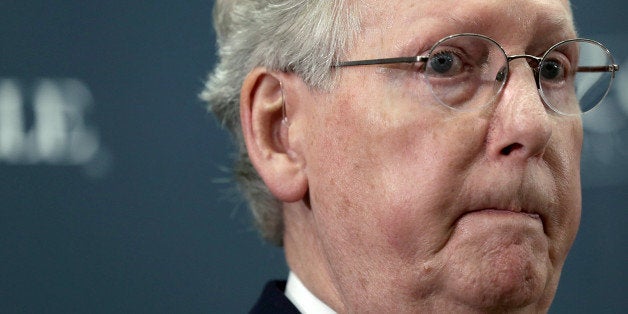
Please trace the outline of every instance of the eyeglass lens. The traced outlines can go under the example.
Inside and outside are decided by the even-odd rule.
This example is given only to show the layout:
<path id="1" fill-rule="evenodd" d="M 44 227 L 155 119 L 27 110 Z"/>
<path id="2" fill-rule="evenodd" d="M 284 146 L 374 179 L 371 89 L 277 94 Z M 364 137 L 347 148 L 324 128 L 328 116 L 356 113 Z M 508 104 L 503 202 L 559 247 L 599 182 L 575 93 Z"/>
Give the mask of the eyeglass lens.
<path id="1" fill-rule="evenodd" d="M 425 64 L 424 73 L 432 92 L 441 103 L 452 108 L 462 110 L 472 110 L 491 103 L 503 87 L 508 75 L 508 59 L 503 49 L 490 38 L 476 35 L 459 35 L 444 39 L 433 47 Z M 540 62 L 532 64 L 541 96 L 546 105 L 558 113 L 569 115 L 588 111 L 600 102 L 608 91 L 614 74 L 607 69 L 614 63 L 607 49 L 596 42 L 583 39 L 578 39 L 559 43 L 547 51 Z"/>

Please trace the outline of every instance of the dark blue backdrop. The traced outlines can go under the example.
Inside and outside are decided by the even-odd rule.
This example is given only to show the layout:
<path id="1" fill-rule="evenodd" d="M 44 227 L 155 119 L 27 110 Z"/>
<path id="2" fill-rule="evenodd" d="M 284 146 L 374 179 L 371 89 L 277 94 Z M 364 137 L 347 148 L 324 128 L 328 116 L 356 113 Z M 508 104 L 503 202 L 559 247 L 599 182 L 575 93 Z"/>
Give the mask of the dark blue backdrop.
<path id="1" fill-rule="evenodd" d="M 0 0 L 0 312 L 5 313 L 169 313 L 246 312 L 268 278 L 284 278 L 287 272 L 281 251 L 263 243 L 249 223 L 248 211 L 228 181 L 231 147 L 228 137 L 205 111 L 197 96 L 214 61 L 214 39 L 211 27 L 211 1 L 40 1 Z M 625 67 L 605 105 L 607 109 L 587 117 L 585 150 L 583 159 L 584 209 L 581 230 L 566 266 L 552 313 L 592 312 L 617 314 L 628 307 L 626 295 L 626 222 L 628 203 L 628 23 L 624 18 L 628 10 L 623 0 L 578 1 L 574 5 L 582 34 L 605 41 Z"/>

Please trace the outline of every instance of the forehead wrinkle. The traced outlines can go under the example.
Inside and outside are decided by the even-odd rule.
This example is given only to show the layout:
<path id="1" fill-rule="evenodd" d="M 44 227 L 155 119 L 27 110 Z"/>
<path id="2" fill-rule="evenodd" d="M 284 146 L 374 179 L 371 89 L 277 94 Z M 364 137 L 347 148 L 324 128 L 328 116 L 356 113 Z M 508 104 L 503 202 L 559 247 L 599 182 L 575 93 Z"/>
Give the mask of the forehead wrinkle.
<path id="1" fill-rule="evenodd" d="M 460 0 L 441 0 L 439 5 L 434 5 L 435 2 L 428 0 L 420 1 L 396 1 L 389 3 L 373 0 L 357 0 L 362 14 L 361 35 L 367 35 L 371 57 L 389 56 L 396 53 L 384 51 L 392 49 L 402 54 L 417 53 L 416 48 L 424 48 L 424 43 L 432 43 L 448 35 L 465 32 L 483 34 L 494 38 L 507 46 L 510 39 L 512 45 L 530 43 L 539 49 L 561 40 L 575 37 L 576 33 L 569 1 L 525 0 L 506 1 L 502 0 L 473 1 L 472 9 L 452 5 Z M 419 26 L 414 32 L 404 31 L 400 32 L 395 30 L 409 27 L 410 25 Z M 427 28 L 420 27 L 426 24 Z"/>
<path id="2" fill-rule="evenodd" d="M 564 11 L 548 6 L 549 2 L 541 1 L 527 1 L 497 1 L 498 5 L 495 5 L 496 1 L 486 2 L 481 5 L 476 6 L 477 10 L 452 10 L 447 12 L 445 17 L 458 25 L 471 28 L 477 30 L 493 30 L 498 33 L 504 33 L 503 27 L 509 24 L 513 27 L 510 32 L 518 32 L 524 30 L 533 30 L 544 31 L 548 28 L 551 30 L 558 30 L 562 33 L 568 33 L 573 32 L 573 19 L 569 3 L 568 1 L 561 1 L 564 5 Z M 533 12 L 534 16 L 529 16 L 521 12 Z M 526 11 L 521 8 L 525 6 L 533 7 Z M 539 4 L 544 7 L 533 8 Z M 496 20 L 501 22 L 496 23 Z"/>

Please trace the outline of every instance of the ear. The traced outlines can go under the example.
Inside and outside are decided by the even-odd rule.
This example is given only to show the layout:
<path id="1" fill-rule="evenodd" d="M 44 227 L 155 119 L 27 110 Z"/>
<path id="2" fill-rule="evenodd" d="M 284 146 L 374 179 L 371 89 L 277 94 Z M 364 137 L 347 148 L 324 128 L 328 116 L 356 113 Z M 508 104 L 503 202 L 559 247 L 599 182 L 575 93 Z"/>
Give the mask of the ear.
<path id="1" fill-rule="evenodd" d="M 301 158 L 291 150 L 289 138 L 288 123 L 283 122 L 284 91 L 282 89 L 282 80 L 283 73 L 270 72 L 264 68 L 256 68 L 245 78 L 240 97 L 240 113 L 243 135 L 251 162 L 273 195 L 283 202 L 295 202 L 304 198 L 308 189 L 307 178 L 303 170 L 303 163 Z"/>

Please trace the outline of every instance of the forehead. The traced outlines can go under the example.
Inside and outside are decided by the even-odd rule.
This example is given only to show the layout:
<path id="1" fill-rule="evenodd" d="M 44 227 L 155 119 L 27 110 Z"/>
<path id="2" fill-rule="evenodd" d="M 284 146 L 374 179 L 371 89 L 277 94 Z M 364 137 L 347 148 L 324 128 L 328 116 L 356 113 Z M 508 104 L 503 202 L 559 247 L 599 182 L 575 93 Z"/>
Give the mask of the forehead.
<path id="1" fill-rule="evenodd" d="M 372 0 L 363 0 L 359 2 L 362 19 L 362 28 L 368 36 L 380 32 L 391 40 L 404 40 L 403 36 L 417 36 L 427 40 L 435 41 L 445 36 L 456 33 L 469 32 L 479 33 L 493 37 L 500 40 L 528 40 L 540 34 L 553 36 L 560 40 L 575 37 L 575 29 L 569 1 L 563 0 L 410 0 L 391 1 Z"/>

